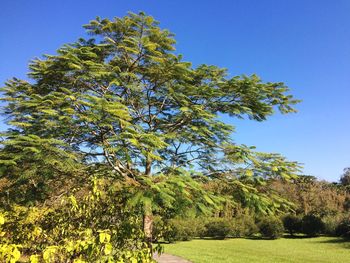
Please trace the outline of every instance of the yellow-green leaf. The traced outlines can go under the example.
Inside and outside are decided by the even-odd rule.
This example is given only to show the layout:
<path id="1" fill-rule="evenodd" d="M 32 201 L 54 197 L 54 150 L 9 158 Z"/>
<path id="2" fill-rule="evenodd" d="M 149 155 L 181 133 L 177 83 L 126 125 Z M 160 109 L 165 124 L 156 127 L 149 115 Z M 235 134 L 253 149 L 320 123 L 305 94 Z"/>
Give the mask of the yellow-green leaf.
<path id="1" fill-rule="evenodd" d="M 108 255 L 112 253 L 113 247 L 110 243 L 107 243 L 105 246 L 104 251 L 105 255 Z"/>

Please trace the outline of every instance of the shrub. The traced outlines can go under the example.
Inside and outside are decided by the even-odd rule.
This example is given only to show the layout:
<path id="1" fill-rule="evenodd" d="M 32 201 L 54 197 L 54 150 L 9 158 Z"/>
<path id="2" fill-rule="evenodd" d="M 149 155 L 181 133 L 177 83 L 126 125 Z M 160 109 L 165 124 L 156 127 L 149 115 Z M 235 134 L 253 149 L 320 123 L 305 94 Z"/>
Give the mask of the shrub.
<path id="1" fill-rule="evenodd" d="M 194 228 L 195 237 L 204 237 L 206 233 L 206 227 L 205 227 L 207 220 L 204 218 L 197 218 L 195 219 L 191 219 L 189 223 L 192 224 L 193 230 Z"/>
<path id="2" fill-rule="evenodd" d="M 261 220 L 259 224 L 259 229 L 262 236 L 263 237 L 272 239 L 276 239 L 282 236 L 284 231 L 283 223 L 282 222 L 279 218 L 273 217 L 267 217 Z"/>
<path id="3" fill-rule="evenodd" d="M 122 208 L 123 200 L 125 192 L 119 193 L 115 191 L 115 186 L 102 179 L 93 179 L 91 190 L 86 187 L 83 193 L 61 197 L 61 202 L 49 206 L 35 207 L 27 207 L 14 205 L 4 213 L 0 208 L 0 262 L 15 262 L 23 254 L 29 262 L 114 262 L 118 261 L 129 262 L 150 262 L 152 255 L 147 243 L 142 241 L 143 233 L 140 223 L 141 212 L 135 209 L 126 211 Z"/>
<path id="4" fill-rule="evenodd" d="M 168 220 L 164 227 L 164 229 L 162 232 L 164 239 L 169 242 L 180 241 L 187 241 L 193 239 L 194 237 L 203 236 L 205 231 L 205 224 L 203 220 L 198 218 L 194 218 L 196 219 L 172 219 Z"/>
<path id="5" fill-rule="evenodd" d="M 169 242 L 180 241 L 187 241 L 191 240 L 195 236 L 195 232 L 191 224 L 188 224 L 187 220 L 183 220 L 174 219 L 170 220 L 169 219 L 168 229 L 165 234 L 165 239 L 169 241 Z"/>
<path id="6" fill-rule="evenodd" d="M 287 230 L 292 236 L 296 233 L 297 233 L 301 232 L 301 228 L 302 224 L 301 218 L 295 215 L 291 215 L 292 214 L 288 215 L 287 214 L 284 218 L 283 216 L 283 223 L 285 230 Z"/>
<path id="7" fill-rule="evenodd" d="M 335 230 L 335 234 L 338 236 L 341 236 L 346 238 L 350 238 L 350 218 L 345 218 L 347 219 L 342 220 L 336 228 Z"/>
<path id="8" fill-rule="evenodd" d="M 231 229 L 230 234 L 234 237 L 247 237 L 252 236 L 255 234 L 259 233 L 259 229 L 255 223 L 254 217 L 250 215 L 242 214 L 232 219 L 231 224 Z"/>
<path id="9" fill-rule="evenodd" d="M 337 215 L 327 216 L 322 218 L 322 220 L 324 224 L 324 234 L 331 236 L 337 236 L 336 230 L 339 225 L 343 220 L 344 219 L 343 215 L 339 214 Z"/>
<path id="10" fill-rule="evenodd" d="M 316 236 L 324 232 L 325 226 L 321 218 L 315 215 L 309 214 L 311 215 L 305 215 L 302 220 L 302 233 L 306 234 L 308 236 Z"/>
<path id="11" fill-rule="evenodd" d="M 206 235 L 209 237 L 223 239 L 229 235 L 231 231 L 231 224 L 229 220 L 222 218 L 216 218 L 212 219 L 205 225 L 206 229 Z"/>

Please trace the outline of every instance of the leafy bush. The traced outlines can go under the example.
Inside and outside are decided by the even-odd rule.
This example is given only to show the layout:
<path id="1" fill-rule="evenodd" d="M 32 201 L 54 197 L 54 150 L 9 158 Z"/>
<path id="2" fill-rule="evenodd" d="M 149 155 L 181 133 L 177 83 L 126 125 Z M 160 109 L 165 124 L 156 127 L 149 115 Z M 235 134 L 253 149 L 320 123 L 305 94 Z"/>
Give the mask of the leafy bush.
<path id="1" fill-rule="evenodd" d="M 253 235 L 259 233 L 259 229 L 256 224 L 253 216 L 248 214 L 242 214 L 232 219 L 231 224 L 230 222 L 231 228 L 230 234 L 234 237 L 248 237 Z"/>
<path id="2" fill-rule="evenodd" d="M 295 235 L 293 234 L 301 232 L 302 222 L 301 218 L 295 215 L 291 215 L 291 214 L 289 215 L 285 215 L 287 216 L 283 217 L 283 223 L 285 230 L 287 230 L 290 234 L 291 235 Z"/>
<path id="3" fill-rule="evenodd" d="M 228 236 L 241 237 L 251 236 L 259 232 L 259 230 L 252 215 L 244 214 L 232 219 L 218 218 L 203 218 L 181 219 L 171 219 L 163 222 L 159 217 L 155 217 L 154 220 L 153 235 L 156 240 L 163 238 L 168 242 L 181 241 L 185 241 L 193 239 L 195 237 L 204 237 L 204 236 L 223 239 Z"/>
<path id="4" fill-rule="evenodd" d="M 278 218 L 274 217 L 267 217 L 263 219 L 262 219 L 259 224 L 259 229 L 262 236 L 263 237 L 272 239 L 276 239 L 282 236 L 284 232 L 284 229 L 282 221 Z"/>
<path id="5" fill-rule="evenodd" d="M 346 238 L 350 238 L 350 218 L 345 218 L 347 219 L 342 220 L 336 228 L 335 230 L 335 234 L 338 236 L 341 236 Z"/>
<path id="6" fill-rule="evenodd" d="M 147 243 L 143 241 L 143 233 L 141 227 L 141 213 L 136 209 L 123 210 L 121 206 L 123 200 L 121 195 L 125 195 L 125 192 L 121 193 L 115 191 L 116 187 L 108 181 L 94 179 L 90 190 L 86 188 L 78 195 L 63 196 L 58 204 L 53 204 L 48 208 L 13 206 L 5 212 L 0 211 L 0 262 L 14 262 L 24 254 L 33 262 L 113 262 L 117 261 L 130 262 L 151 262 L 151 254 Z"/>
<path id="7" fill-rule="evenodd" d="M 198 218 L 194 219 L 191 219 L 189 223 L 192 224 L 193 224 L 194 231 L 195 233 L 195 237 L 204 237 L 206 233 L 206 227 L 205 227 L 207 220 L 206 218 Z"/>
<path id="8" fill-rule="evenodd" d="M 202 219 L 170 219 L 163 227 L 163 237 L 166 241 L 170 242 L 179 241 L 188 241 L 194 238 L 195 237 L 203 236 L 205 232 L 205 227 Z"/>
<path id="9" fill-rule="evenodd" d="M 321 219 L 321 218 L 315 215 L 309 214 L 311 215 L 305 215 L 302 220 L 302 233 L 306 234 L 308 236 L 316 236 L 324 232 L 325 227 L 324 223 Z"/>
<path id="10" fill-rule="evenodd" d="M 223 239 L 229 235 L 231 231 L 231 224 L 229 220 L 222 218 L 216 218 L 212 219 L 205 225 L 206 229 L 206 236 L 216 238 Z"/>
<path id="11" fill-rule="evenodd" d="M 341 214 L 339 214 L 337 215 L 327 216 L 322 218 L 322 220 L 324 224 L 324 234 L 331 236 L 337 236 L 337 235 L 336 231 L 338 226 L 340 225 L 344 218 L 345 217 Z"/>
<path id="12" fill-rule="evenodd" d="M 13 244 L 0 244 L 0 262 L 8 262 L 13 263 L 11 262 L 16 262 L 20 259 L 21 255 L 20 251 L 18 250 L 18 246 Z"/>

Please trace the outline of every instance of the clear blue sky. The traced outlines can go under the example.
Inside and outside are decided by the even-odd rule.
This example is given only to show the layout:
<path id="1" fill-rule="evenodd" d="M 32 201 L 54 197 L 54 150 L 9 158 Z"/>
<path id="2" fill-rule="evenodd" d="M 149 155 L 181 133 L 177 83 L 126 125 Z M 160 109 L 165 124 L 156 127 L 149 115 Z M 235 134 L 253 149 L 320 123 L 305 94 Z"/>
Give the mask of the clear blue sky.
<path id="1" fill-rule="evenodd" d="M 260 0 L 182 0 L 175 1 L 167 0 L 101 0 L 97 1 L 87 0 L 2 0 L 0 4 L 0 22 L 2 26 L 0 36 L 0 83 L 14 76 L 26 79 L 28 60 L 46 53 L 53 53 L 62 44 L 74 41 L 85 33 L 81 26 L 97 16 L 106 17 L 123 16 L 129 11 L 144 11 L 159 20 L 162 27 L 167 28 L 176 34 L 178 53 L 184 54 L 184 59 L 196 65 L 203 63 L 226 67 L 232 75 L 256 73 L 267 81 L 282 81 L 292 88 L 292 93 L 303 101 L 298 107 L 299 113 L 285 116 L 277 115 L 262 123 L 236 120 L 229 121 L 237 126 L 235 137 L 236 142 L 257 146 L 258 150 L 281 153 L 290 159 L 304 163 L 304 172 L 331 181 L 337 181 L 344 167 L 350 166 L 350 35 L 350 1 L 346 0 L 311 1 L 305 0 L 274 1 Z"/>

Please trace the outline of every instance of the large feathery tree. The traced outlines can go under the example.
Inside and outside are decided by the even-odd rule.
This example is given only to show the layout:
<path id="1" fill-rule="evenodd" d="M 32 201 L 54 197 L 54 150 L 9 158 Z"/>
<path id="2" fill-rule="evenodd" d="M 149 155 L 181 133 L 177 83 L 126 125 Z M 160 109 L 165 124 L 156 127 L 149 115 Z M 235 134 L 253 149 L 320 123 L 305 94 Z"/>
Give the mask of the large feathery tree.
<path id="1" fill-rule="evenodd" d="M 106 176 L 122 182 L 135 191 L 130 203 L 142 204 L 144 211 L 144 234 L 151 240 L 152 213 L 159 207 L 171 207 L 177 198 L 202 210 L 217 203 L 217 195 L 229 196 L 252 203 L 264 210 L 272 210 L 268 193 L 258 193 L 256 186 L 266 178 L 277 177 L 288 179 L 297 172 L 297 164 L 286 160 L 279 155 L 254 152 L 251 147 L 235 144 L 231 137 L 234 127 L 220 120 L 222 116 L 263 121 L 277 109 L 283 113 L 295 112 L 292 106 L 297 102 L 288 92 L 288 88 L 282 83 L 262 82 L 256 75 L 228 77 L 226 69 L 205 65 L 194 67 L 175 52 L 173 33 L 160 28 L 157 21 L 143 13 L 130 15 L 112 20 L 98 18 L 84 26 L 93 38 L 81 39 L 74 43 L 65 45 L 58 50 L 56 55 L 45 55 L 43 59 L 33 60 L 30 65 L 29 81 L 14 78 L 6 83 L 3 89 L 3 100 L 7 102 L 3 112 L 11 128 L 2 135 L 0 158 L 3 176 L 19 165 L 24 170 L 39 163 L 43 167 L 47 158 L 47 167 L 67 169 L 64 164 L 77 162 L 86 166 L 103 165 Z M 218 190 L 207 190 L 201 186 L 207 181 L 216 183 Z M 33 176 L 38 173 L 31 172 L 27 176 Z"/>

